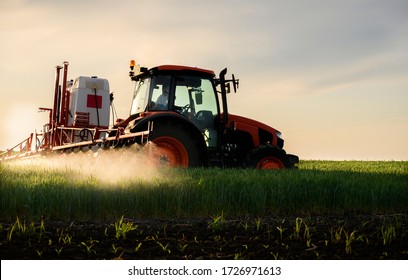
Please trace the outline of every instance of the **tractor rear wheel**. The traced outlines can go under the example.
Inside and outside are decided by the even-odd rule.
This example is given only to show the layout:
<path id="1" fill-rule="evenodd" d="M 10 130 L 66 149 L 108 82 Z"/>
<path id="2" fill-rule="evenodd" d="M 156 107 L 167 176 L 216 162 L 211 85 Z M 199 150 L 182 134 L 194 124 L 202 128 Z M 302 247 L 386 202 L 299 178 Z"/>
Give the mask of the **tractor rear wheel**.
<path id="1" fill-rule="evenodd" d="M 180 125 L 170 123 L 164 124 L 155 124 L 155 128 L 150 136 L 150 140 L 153 144 L 151 156 L 153 157 L 154 164 L 172 167 L 184 167 L 182 168 L 202 166 L 203 164 L 200 156 L 201 150 L 191 134 Z"/>
<path id="2" fill-rule="evenodd" d="M 257 169 L 268 170 L 275 170 L 282 169 L 291 168 L 292 166 L 290 162 L 286 156 L 286 154 L 283 150 L 276 148 L 272 146 L 261 146 L 253 151 L 249 158 L 249 165 Z"/>

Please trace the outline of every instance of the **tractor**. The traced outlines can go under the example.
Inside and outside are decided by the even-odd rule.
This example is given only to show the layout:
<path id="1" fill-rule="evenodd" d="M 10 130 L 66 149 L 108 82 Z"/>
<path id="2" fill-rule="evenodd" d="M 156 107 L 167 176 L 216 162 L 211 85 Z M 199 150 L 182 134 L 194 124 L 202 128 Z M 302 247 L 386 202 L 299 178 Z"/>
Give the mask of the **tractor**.
<path id="1" fill-rule="evenodd" d="M 49 113 L 49 121 L 40 133 L 33 133 L 26 139 L 4 153 L 0 155 L 0 160 L 29 157 L 48 154 L 119 149 L 133 146 L 144 147 L 150 144 L 154 146 L 150 155 L 155 165 L 175 167 L 203 167 L 281 169 L 298 168 L 299 157 L 287 153 L 283 148 L 284 142 L 279 131 L 263 123 L 248 118 L 228 113 L 227 94 L 239 88 L 239 81 L 233 74 L 231 79 L 226 79 L 227 68 L 223 69 L 217 78 L 213 71 L 194 67 L 174 65 L 163 65 L 151 68 L 141 67 L 131 60 L 129 76 L 135 86 L 129 116 L 125 119 L 118 119 L 110 126 L 110 111 L 113 107 L 113 95 L 109 90 L 109 82 L 105 79 L 81 76 L 74 80 L 67 81 L 68 62 L 64 62 L 64 66 L 56 66 L 56 73 L 53 108 L 39 108 Z M 60 83 L 63 68 L 62 85 Z"/>
<path id="2" fill-rule="evenodd" d="M 279 131 L 255 120 L 228 113 L 227 95 L 231 90 L 231 84 L 235 93 L 239 85 L 239 80 L 232 75 L 232 79 L 226 80 L 227 69 L 221 70 L 218 79 L 213 71 L 194 67 L 171 65 L 163 65 L 149 69 L 137 66 L 131 60 L 129 76 L 136 84 L 129 117 L 118 122 L 114 127 L 123 129 L 125 134 L 143 131 L 149 131 L 149 138 L 157 147 L 157 160 L 162 164 L 173 166 L 188 167 L 211 166 L 266 169 L 275 169 L 296 168 L 299 162 L 299 157 L 287 154 L 283 148 L 284 142 Z M 131 144 L 128 139 L 119 145 Z"/>

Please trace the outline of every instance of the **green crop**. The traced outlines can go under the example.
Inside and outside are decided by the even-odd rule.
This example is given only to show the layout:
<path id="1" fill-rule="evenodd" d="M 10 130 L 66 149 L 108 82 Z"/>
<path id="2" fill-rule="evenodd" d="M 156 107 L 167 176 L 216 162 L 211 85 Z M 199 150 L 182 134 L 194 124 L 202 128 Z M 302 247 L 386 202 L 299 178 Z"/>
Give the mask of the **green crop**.
<path id="1" fill-rule="evenodd" d="M 157 170 L 158 176 L 150 177 L 137 177 L 113 181 L 105 181 L 95 176 L 83 174 L 78 170 L 50 168 L 34 166 L 15 166 L 7 164 L 0 164 L 0 220 L 11 221 L 17 216 L 26 219 L 45 217 L 51 219 L 97 220 L 118 219 L 124 215 L 134 218 L 163 218 L 214 217 L 213 224 L 218 218 L 214 213 L 222 213 L 229 216 L 249 216 L 261 218 L 271 214 L 300 215 L 357 214 L 377 214 L 408 213 L 408 162 L 317 161 L 302 161 L 299 170 L 271 171 L 263 171 L 248 169 L 173 169 Z M 144 167 L 135 165 L 136 170 Z"/>

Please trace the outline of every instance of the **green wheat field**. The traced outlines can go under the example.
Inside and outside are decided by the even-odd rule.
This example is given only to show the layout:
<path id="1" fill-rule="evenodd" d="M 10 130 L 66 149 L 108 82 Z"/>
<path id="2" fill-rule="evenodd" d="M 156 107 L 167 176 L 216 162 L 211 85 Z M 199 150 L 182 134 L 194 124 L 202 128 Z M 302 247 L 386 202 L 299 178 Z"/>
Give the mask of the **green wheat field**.
<path id="1" fill-rule="evenodd" d="M 174 218 L 205 217 L 222 214 L 230 217 L 280 215 L 379 214 L 408 213 L 408 162 L 392 161 L 302 161 L 298 170 L 274 171 L 263 171 L 247 169 L 164 169 L 144 173 L 141 166 L 132 166 L 135 170 L 139 170 L 138 175 L 108 180 L 102 179 L 91 173 L 84 174 L 80 169 L 56 168 L 33 165 L 0 164 L 0 220 L 11 221 L 18 217 L 33 219 L 44 217 L 51 219 L 74 220 L 95 220 L 118 219 L 123 216 L 138 218 Z"/>

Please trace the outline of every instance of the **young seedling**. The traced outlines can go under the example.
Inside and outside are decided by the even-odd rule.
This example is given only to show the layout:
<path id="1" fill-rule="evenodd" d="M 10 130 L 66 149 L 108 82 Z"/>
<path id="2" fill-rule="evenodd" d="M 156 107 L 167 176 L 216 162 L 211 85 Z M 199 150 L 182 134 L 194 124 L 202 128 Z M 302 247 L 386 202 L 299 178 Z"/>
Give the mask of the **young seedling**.
<path id="1" fill-rule="evenodd" d="M 341 243 L 340 242 L 342 238 L 342 234 L 344 230 L 343 227 L 341 227 L 334 230 L 333 228 L 330 230 L 331 234 L 331 239 L 334 243 L 335 244 Z"/>
<path id="2" fill-rule="evenodd" d="M 163 251 L 168 253 L 170 254 L 171 252 L 169 248 L 167 247 L 169 247 L 169 243 L 168 243 L 165 245 L 164 246 L 161 242 L 157 241 L 155 242 L 160 246 Z"/>
<path id="3" fill-rule="evenodd" d="M 283 233 L 286 229 L 281 226 L 277 227 L 277 228 L 279 232 L 281 242 L 283 242 Z"/>
<path id="4" fill-rule="evenodd" d="M 311 235 L 309 225 L 308 227 L 305 223 L 304 226 L 304 238 L 306 239 L 306 243 L 307 247 L 310 247 L 311 245 Z"/>
<path id="5" fill-rule="evenodd" d="M 242 227 L 244 228 L 245 232 L 248 231 L 249 226 L 247 221 L 246 223 L 245 221 L 245 224 L 242 224 L 241 222 Z"/>
<path id="6" fill-rule="evenodd" d="M 344 232 L 345 234 L 345 240 L 346 238 L 345 244 L 345 248 L 346 254 L 351 254 L 352 248 L 351 250 L 351 245 L 352 243 L 355 239 L 356 238 L 355 235 L 357 231 L 355 230 L 348 234 L 348 232 Z"/>
<path id="7" fill-rule="evenodd" d="M 43 253 L 43 250 L 39 251 L 41 250 L 36 250 L 37 255 L 41 258 Z"/>
<path id="8" fill-rule="evenodd" d="M 19 218 L 17 216 L 15 224 L 13 223 L 7 235 L 7 241 L 11 241 L 13 234 L 20 235 L 25 232 L 25 225 L 23 226 L 20 222 Z"/>
<path id="9" fill-rule="evenodd" d="M 393 225 L 389 225 L 387 226 L 383 226 L 381 229 L 382 237 L 383 241 L 383 245 L 385 245 L 390 244 L 395 238 L 396 240 L 396 230 L 394 226 Z"/>
<path id="10" fill-rule="evenodd" d="M 7 234 L 7 241 L 10 242 L 11 242 L 13 234 L 15 230 L 15 224 L 13 224 L 9 230 Z"/>
<path id="11" fill-rule="evenodd" d="M 74 236 L 69 235 L 67 232 L 65 235 L 63 229 L 59 235 L 58 242 L 64 244 L 64 245 L 68 245 L 71 244 L 72 238 Z M 58 229 L 57 232 L 58 234 Z"/>
<path id="12" fill-rule="evenodd" d="M 183 253 L 188 245 L 189 244 L 180 244 L 179 242 L 177 249 L 182 253 Z"/>
<path id="13" fill-rule="evenodd" d="M 120 252 L 119 256 L 115 257 L 114 259 L 118 260 L 122 259 L 122 257 L 125 252 L 125 250 L 121 247 L 116 247 L 115 244 L 112 244 L 112 248 L 111 252 L 116 256 L 119 250 L 121 250 L 121 254 Z"/>
<path id="14" fill-rule="evenodd" d="M 135 248 L 135 252 L 138 252 L 142 245 L 142 242 L 139 242 L 137 246 Z"/>
<path id="15" fill-rule="evenodd" d="M 126 239 L 126 235 L 131 231 L 136 230 L 138 226 L 133 224 L 132 222 L 124 222 L 124 216 L 122 216 L 119 221 L 114 223 L 113 225 L 115 228 L 115 238 L 118 240 L 122 237 L 123 240 Z"/>
<path id="16" fill-rule="evenodd" d="M 243 253 L 241 252 L 237 253 L 235 253 L 234 256 L 234 260 L 240 260 L 245 259 L 243 257 Z"/>
<path id="17" fill-rule="evenodd" d="M 294 237 L 297 239 L 300 239 L 300 232 L 302 227 L 303 221 L 303 219 L 301 218 L 296 218 L 295 223 Z"/>
<path id="18" fill-rule="evenodd" d="M 43 219 L 41 217 L 41 221 L 40 224 L 36 229 L 40 230 L 39 231 L 39 238 L 43 238 L 42 237 L 45 233 L 45 223 Z"/>
<path id="19" fill-rule="evenodd" d="M 279 256 L 279 252 L 276 252 L 276 254 L 271 251 L 270 253 L 274 258 L 274 260 L 278 260 Z"/>
<path id="20" fill-rule="evenodd" d="M 222 230 L 223 227 L 225 223 L 225 221 L 223 213 L 223 211 L 220 215 L 216 216 L 209 216 L 212 218 L 212 222 L 209 223 L 208 227 L 212 229 L 214 231 L 218 231 Z"/>
<path id="21" fill-rule="evenodd" d="M 92 239 L 88 241 L 90 243 L 88 244 L 85 242 L 81 242 L 81 246 L 82 244 L 85 248 L 88 255 L 91 255 L 92 253 L 96 254 L 96 252 L 93 248 L 93 246 L 97 243 L 98 243 L 100 242 L 96 240 L 92 240 Z"/>
<path id="22" fill-rule="evenodd" d="M 256 227 L 256 231 L 259 232 L 260 231 L 262 226 L 261 225 L 261 219 L 259 218 L 257 218 L 255 222 Z"/>
<path id="23" fill-rule="evenodd" d="M 63 249 L 63 247 L 59 248 L 61 249 L 55 249 L 55 250 L 58 255 L 59 256 L 60 256 Z"/>

